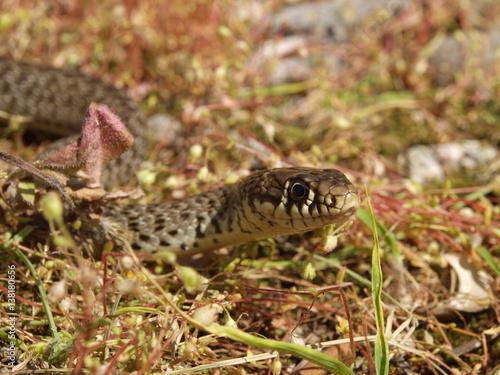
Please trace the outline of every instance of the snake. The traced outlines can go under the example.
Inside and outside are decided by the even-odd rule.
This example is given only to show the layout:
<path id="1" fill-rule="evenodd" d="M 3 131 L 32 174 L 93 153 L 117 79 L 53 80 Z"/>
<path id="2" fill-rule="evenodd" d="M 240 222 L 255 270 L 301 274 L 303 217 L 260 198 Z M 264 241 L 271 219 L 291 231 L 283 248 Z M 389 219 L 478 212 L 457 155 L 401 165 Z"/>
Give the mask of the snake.
<path id="1" fill-rule="evenodd" d="M 189 255 L 267 238 L 308 232 L 332 224 L 344 222 L 355 214 L 360 204 L 360 196 L 355 187 L 342 172 L 336 169 L 321 169 L 309 167 L 289 167 L 256 171 L 233 184 L 222 185 L 206 192 L 181 199 L 149 204 L 124 204 L 116 202 L 107 202 L 99 217 L 87 221 L 77 234 L 93 256 L 97 256 L 107 241 L 112 241 L 119 246 L 128 246 L 136 251 L 150 254 L 165 250 L 184 255 Z M 123 120 L 134 137 L 134 143 L 131 149 L 105 166 L 102 182 L 106 187 L 118 186 L 129 180 L 142 161 L 146 151 L 146 117 L 140 107 L 121 90 L 95 77 L 88 76 L 77 71 L 20 62 L 6 57 L 0 57 L 0 113 L 25 117 L 42 131 L 64 136 L 78 133 L 90 102 L 104 103 Z"/>

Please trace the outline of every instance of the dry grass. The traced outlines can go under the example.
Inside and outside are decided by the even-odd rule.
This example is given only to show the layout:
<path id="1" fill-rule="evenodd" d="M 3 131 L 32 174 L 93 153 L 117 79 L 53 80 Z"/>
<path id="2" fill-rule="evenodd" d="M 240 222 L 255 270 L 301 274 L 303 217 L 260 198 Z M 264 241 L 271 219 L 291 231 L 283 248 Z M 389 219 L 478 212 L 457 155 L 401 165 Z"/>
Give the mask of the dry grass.
<path id="1" fill-rule="evenodd" d="M 342 46 L 314 45 L 307 50 L 314 57 L 325 51 L 349 56 L 350 68 L 345 75 L 333 72 L 318 58 L 309 81 L 274 88 L 267 83 L 270 66 L 248 65 L 249 58 L 267 37 L 260 26 L 237 19 L 235 2 L 195 0 L 185 1 L 71 1 L 66 4 L 48 1 L 6 1 L 0 4 L 0 52 L 24 60 L 77 68 L 127 88 L 149 114 L 167 110 L 181 120 L 186 130 L 186 140 L 174 150 L 154 145 L 145 170 L 157 173 L 155 184 L 143 187 L 151 200 L 195 192 L 259 165 L 274 167 L 291 162 L 308 165 L 335 165 L 348 173 L 359 187 L 368 186 L 380 230 L 383 258 L 385 314 L 392 331 L 390 338 L 391 365 L 394 373 L 403 373 L 405 367 L 422 374 L 465 373 L 487 373 L 500 364 L 499 322 L 500 195 L 498 175 L 492 174 L 479 186 L 472 180 L 452 180 L 446 185 L 429 188 L 407 183 L 397 171 L 394 157 L 411 144 L 474 138 L 494 140 L 500 136 L 498 75 L 486 75 L 472 58 L 449 84 L 438 87 L 432 69 L 422 69 L 428 60 L 427 47 L 445 32 L 471 31 L 477 25 L 488 27 L 500 10 L 493 2 L 487 12 L 477 12 L 464 3 L 440 1 L 418 3 L 396 19 L 379 23 L 369 19 L 354 43 Z M 276 242 L 268 241 L 240 247 L 230 254 L 223 250 L 206 258 L 197 272 L 210 281 L 206 288 L 197 288 L 197 273 L 158 261 L 141 270 L 122 254 L 110 254 L 104 263 L 76 256 L 67 248 L 55 246 L 49 235 L 45 241 L 6 242 L 9 235 L 20 232 L 27 224 L 9 214 L 2 202 L 0 264 L 17 266 L 18 349 L 23 371 L 49 367 L 53 373 L 139 374 L 181 369 L 261 353 L 257 349 L 195 329 L 172 310 L 167 298 L 172 298 L 187 313 L 209 316 L 222 323 L 234 320 L 244 330 L 280 341 L 300 337 L 307 343 L 348 338 L 347 315 L 339 293 L 322 293 L 317 298 L 288 292 L 351 283 L 346 289 L 354 336 L 372 335 L 376 332 L 369 287 L 372 241 L 370 230 L 361 219 L 349 233 L 340 237 L 336 251 L 325 256 L 312 252 L 316 247 L 307 235 Z M 487 277 L 492 306 L 479 313 L 437 317 L 436 305 L 455 296 L 450 287 L 455 278 L 444 257 L 448 253 L 461 254 Z M 298 359 L 285 356 L 212 370 L 208 373 L 267 373 L 280 362 L 285 374 Z M 363 341 L 356 344 L 356 359 L 342 345 L 329 353 L 346 363 L 360 365 L 358 373 L 374 372 L 372 346 Z M 38 287 L 14 248 L 27 255 L 48 294 L 60 341 L 55 347 Z M 0 266 L 2 326 L 8 322 L 6 295 L 7 268 Z M 7 151 L 25 150 L 19 134 L 0 141 Z M 202 145 L 203 155 L 197 158 L 188 152 L 194 145 Z M 466 343 L 480 343 L 477 349 L 460 351 L 455 349 Z M 278 8 L 271 0 L 263 5 L 268 12 Z M 172 189 L 172 176 L 183 184 Z M 208 177 L 197 174 L 207 166 Z M 496 329 L 497 339 L 489 340 Z"/>

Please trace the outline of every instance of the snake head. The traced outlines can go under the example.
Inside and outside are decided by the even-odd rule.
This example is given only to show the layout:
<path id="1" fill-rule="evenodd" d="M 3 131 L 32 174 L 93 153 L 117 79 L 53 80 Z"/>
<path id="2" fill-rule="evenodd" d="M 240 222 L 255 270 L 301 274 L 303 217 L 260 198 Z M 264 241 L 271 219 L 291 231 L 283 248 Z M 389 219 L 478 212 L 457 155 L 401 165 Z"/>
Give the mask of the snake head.
<path id="1" fill-rule="evenodd" d="M 255 226 L 261 226 L 265 223 L 270 236 L 298 233 L 316 229 L 330 224 L 342 222 L 354 215 L 360 204 L 360 197 L 355 187 L 342 172 L 334 169 L 319 169 L 295 167 L 275 169 L 259 172 L 242 181 L 246 181 L 242 189 L 247 190 L 248 204 L 251 209 L 244 215 L 253 218 Z"/>

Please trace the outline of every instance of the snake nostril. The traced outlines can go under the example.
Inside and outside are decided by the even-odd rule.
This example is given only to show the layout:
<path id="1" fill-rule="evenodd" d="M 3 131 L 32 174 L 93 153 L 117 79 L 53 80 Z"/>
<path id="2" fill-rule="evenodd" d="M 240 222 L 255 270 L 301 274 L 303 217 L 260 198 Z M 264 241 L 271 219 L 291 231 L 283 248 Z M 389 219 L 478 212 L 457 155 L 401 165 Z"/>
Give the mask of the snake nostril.
<path id="1" fill-rule="evenodd" d="M 360 198 L 359 194 L 355 191 L 350 191 L 345 197 L 344 203 L 342 209 L 343 211 L 347 213 L 354 214 L 358 208 L 360 204 Z"/>
<path id="2" fill-rule="evenodd" d="M 337 197 L 333 196 L 332 196 L 330 200 L 331 200 L 330 205 L 332 207 L 336 207 L 337 203 Z"/>

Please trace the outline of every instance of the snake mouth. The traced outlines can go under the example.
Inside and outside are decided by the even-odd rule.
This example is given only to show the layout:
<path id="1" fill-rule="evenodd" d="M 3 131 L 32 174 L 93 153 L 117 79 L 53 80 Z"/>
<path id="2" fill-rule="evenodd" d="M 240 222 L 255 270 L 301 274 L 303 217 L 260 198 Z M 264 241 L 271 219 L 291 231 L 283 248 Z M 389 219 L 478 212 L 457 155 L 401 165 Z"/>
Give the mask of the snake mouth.
<path id="1" fill-rule="evenodd" d="M 360 203 L 360 197 L 357 191 L 350 190 L 344 197 L 344 202 L 340 210 L 339 215 L 343 215 L 345 217 L 349 217 L 354 215 L 359 207 Z"/>
<path id="2" fill-rule="evenodd" d="M 337 196 L 335 202 L 327 208 L 329 213 L 330 214 L 319 214 L 310 217 L 315 221 L 319 219 L 322 223 L 323 226 L 336 223 L 340 223 L 345 221 L 356 214 L 358 207 L 359 209 L 360 199 L 359 194 L 355 191 L 351 191 L 346 194 L 341 196 Z"/>
<path id="3" fill-rule="evenodd" d="M 360 203 L 360 196 L 353 187 L 347 186 L 342 187 L 343 192 L 339 194 L 339 186 L 335 186 L 335 194 L 328 194 L 324 196 L 316 196 L 312 199 L 308 199 L 301 202 L 292 202 L 283 200 L 276 207 L 269 202 L 265 202 L 257 208 L 266 213 L 269 225 L 275 229 L 279 228 L 286 234 L 298 233 L 298 232 L 311 230 L 332 224 L 344 222 L 356 213 Z"/>
<path id="4" fill-rule="evenodd" d="M 344 221 L 355 214 L 360 204 L 360 197 L 357 191 L 353 187 L 347 186 L 341 187 L 347 192 L 343 193 L 339 193 L 339 186 L 337 186 L 331 190 L 335 190 L 335 193 L 331 193 L 319 199 L 320 204 L 316 198 L 316 202 L 310 202 L 307 206 L 307 210 L 302 209 L 301 211 L 303 220 L 309 218 L 316 220 L 319 219 L 327 225 L 333 223 Z"/>

